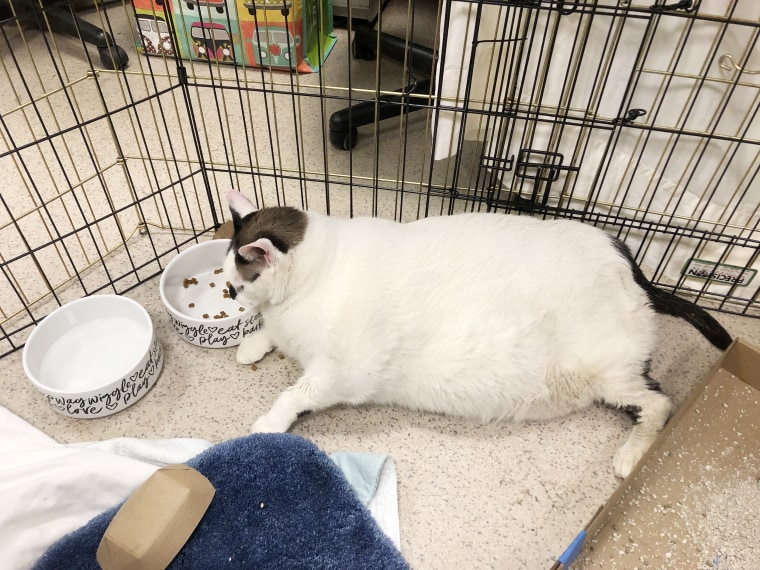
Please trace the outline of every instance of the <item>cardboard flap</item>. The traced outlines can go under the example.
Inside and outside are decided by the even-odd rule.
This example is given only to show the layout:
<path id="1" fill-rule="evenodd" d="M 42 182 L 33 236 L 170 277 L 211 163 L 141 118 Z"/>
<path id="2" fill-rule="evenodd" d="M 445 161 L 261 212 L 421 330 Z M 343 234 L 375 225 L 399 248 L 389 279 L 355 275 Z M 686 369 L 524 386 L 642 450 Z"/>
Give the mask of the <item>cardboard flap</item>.
<path id="1" fill-rule="evenodd" d="M 738 338 L 725 353 L 719 364 L 723 368 L 735 376 L 739 377 L 746 383 L 756 389 L 760 390 L 760 350 L 754 347 L 750 344 Z"/>
<path id="2" fill-rule="evenodd" d="M 738 557 L 747 551 L 743 541 L 732 545 L 723 534 L 723 527 L 730 518 L 732 524 L 741 524 L 737 512 L 751 507 L 758 496 L 757 448 L 760 437 L 760 350 L 740 339 L 736 339 L 667 424 L 645 456 L 588 524 L 584 549 L 578 560 L 580 568 L 606 568 L 613 559 L 619 568 L 669 567 L 673 564 L 686 568 L 696 568 L 706 562 L 727 560 L 727 551 Z M 559 559 L 553 568 L 566 568 L 570 565 Z M 737 558 L 734 563 L 725 562 L 732 567 L 743 567 Z M 751 542 L 757 535 L 750 529 Z"/>
<path id="3" fill-rule="evenodd" d="M 234 232 L 233 221 L 229 220 L 219 226 L 219 227 L 214 234 L 213 239 L 230 239 L 234 236 Z"/>
<path id="4" fill-rule="evenodd" d="M 128 498 L 113 518 L 100 543 L 96 556 L 98 562 L 104 570 L 162 570 L 167 567 L 189 538 L 204 515 L 215 493 L 213 486 L 201 473 L 185 465 L 170 465 L 158 470 Z"/>

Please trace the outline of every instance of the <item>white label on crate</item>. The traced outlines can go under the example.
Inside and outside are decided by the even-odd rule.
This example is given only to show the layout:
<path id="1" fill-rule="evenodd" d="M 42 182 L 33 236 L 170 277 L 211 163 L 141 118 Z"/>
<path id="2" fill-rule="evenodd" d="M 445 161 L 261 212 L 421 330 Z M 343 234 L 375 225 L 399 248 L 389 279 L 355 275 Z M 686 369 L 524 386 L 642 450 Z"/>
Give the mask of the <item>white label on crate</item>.
<path id="1" fill-rule="evenodd" d="M 756 274 L 757 270 L 691 258 L 686 264 L 682 270 L 682 274 L 687 277 L 702 279 L 727 284 L 739 286 L 747 286 L 752 281 Z"/>

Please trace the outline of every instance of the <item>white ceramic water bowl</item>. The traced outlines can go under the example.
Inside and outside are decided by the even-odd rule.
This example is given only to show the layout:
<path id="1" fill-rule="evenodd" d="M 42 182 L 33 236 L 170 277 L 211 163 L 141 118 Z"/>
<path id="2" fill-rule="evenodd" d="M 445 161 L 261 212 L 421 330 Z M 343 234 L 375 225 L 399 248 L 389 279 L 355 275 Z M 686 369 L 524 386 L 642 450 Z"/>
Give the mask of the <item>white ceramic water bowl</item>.
<path id="1" fill-rule="evenodd" d="M 43 319 L 30 335 L 24 347 L 22 360 L 25 372 L 35 387 L 46 396 L 48 402 L 58 413 L 77 418 L 96 418 L 113 414 L 130 406 L 141 398 L 151 389 L 159 375 L 163 362 L 162 350 L 149 315 L 137 301 L 117 295 L 94 295 L 65 304 Z"/>
<path id="2" fill-rule="evenodd" d="M 218 239 L 196 244 L 177 255 L 168 265 L 161 275 L 160 284 L 160 294 L 174 330 L 185 340 L 197 346 L 208 348 L 222 348 L 238 345 L 244 337 L 254 334 L 262 327 L 262 319 L 260 314 L 242 306 L 229 296 L 228 286 L 222 273 L 222 266 L 230 244 L 230 239 Z"/>

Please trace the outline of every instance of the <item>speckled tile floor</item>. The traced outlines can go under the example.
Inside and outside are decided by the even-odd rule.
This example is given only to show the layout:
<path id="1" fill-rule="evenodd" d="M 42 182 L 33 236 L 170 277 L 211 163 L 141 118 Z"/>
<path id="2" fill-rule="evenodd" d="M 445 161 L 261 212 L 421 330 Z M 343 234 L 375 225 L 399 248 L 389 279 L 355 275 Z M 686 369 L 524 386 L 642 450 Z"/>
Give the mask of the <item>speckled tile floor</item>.
<path id="1" fill-rule="evenodd" d="M 337 408 L 300 420 L 291 432 L 310 439 L 325 451 L 348 450 L 390 454 L 397 463 L 402 552 L 414 569 L 473 568 L 548 568 L 620 482 L 612 473 L 612 456 L 631 428 L 626 415 L 602 408 L 592 408 L 559 420 L 521 424 L 477 425 L 468 421 L 380 406 L 366 406 L 358 408 Z M 24 377 L 20 351 L 3 358 L 0 403 L 60 442 L 88 441 L 123 436 L 152 438 L 195 437 L 217 442 L 244 435 L 255 418 L 267 410 L 279 392 L 298 378 L 299 370 L 290 359 L 280 359 L 276 352 L 267 356 L 254 370 L 235 364 L 234 349 L 208 350 L 190 345 L 172 331 L 159 297 L 157 278 L 127 294 L 145 306 L 152 316 L 165 351 L 165 366 L 157 383 L 148 395 L 132 407 L 114 416 L 93 420 L 70 419 L 54 412 Z M 679 404 L 720 355 L 686 324 L 670 317 L 660 318 L 660 342 L 653 359 L 653 374 Z M 760 321 L 721 314 L 720 319 L 732 334 L 760 345 Z"/>
<path id="2" fill-rule="evenodd" d="M 291 432 L 310 439 L 327 452 L 346 450 L 391 454 L 397 465 L 402 552 L 414 569 L 460 569 L 548 568 L 618 485 L 612 469 L 612 455 L 627 436 L 631 421 L 624 414 L 597 407 L 557 420 L 538 423 L 476 425 L 471 422 L 396 408 L 368 406 L 356 408 L 340 407 L 300 420 Z M 270 353 L 254 370 L 235 364 L 234 349 L 207 350 L 189 345 L 173 332 L 160 301 L 157 277 L 127 293 L 150 311 L 166 353 L 163 372 L 153 390 L 133 407 L 116 415 L 96 420 L 71 419 L 55 413 L 24 377 L 20 350 L 2 359 L 0 378 L 0 403 L 60 442 L 88 441 L 123 436 L 152 438 L 195 437 L 217 442 L 246 434 L 255 418 L 267 410 L 279 392 L 298 378 L 299 370 L 293 362 Z M 720 355 L 687 324 L 672 318 L 660 317 L 660 342 L 653 358 L 653 375 L 679 404 Z M 731 333 L 760 346 L 760 320 L 718 314 L 719 319 Z"/>

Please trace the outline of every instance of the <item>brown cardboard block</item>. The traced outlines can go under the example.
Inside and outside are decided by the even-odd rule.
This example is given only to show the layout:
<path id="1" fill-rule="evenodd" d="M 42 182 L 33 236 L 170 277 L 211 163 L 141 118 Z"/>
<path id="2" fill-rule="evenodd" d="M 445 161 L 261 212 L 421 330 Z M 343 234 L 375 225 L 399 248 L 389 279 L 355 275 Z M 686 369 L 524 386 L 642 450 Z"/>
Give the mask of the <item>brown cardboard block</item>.
<path id="1" fill-rule="evenodd" d="M 97 561 L 104 570 L 162 570 L 167 567 L 188 539 L 205 513 L 215 493 L 213 486 L 202 474 L 185 465 L 170 465 L 158 470 L 128 498 L 119 510 L 106 530 L 96 554 Z"/>
<path id="2" fill-rule="evenodd" d="M 726 351 L 665 427 L 646 455 L 586 527 L 584 543 L 574 562 L 557 562 L 552 568 L 564 568 L 571 563 L 574 570 L 595 568 L 622 569 L 687 568 L 691 570 L 715 568 L 760 568 L 760 550 L 755 545 L 760 535 L 760 350 L 738 339 Z"/>
<path id="3" fill-rule="evenodd" d="M 233 222 L 230 219 L 221 225 L 216 231 L 212 239 L 231 239 L 234 234 Z"/>

